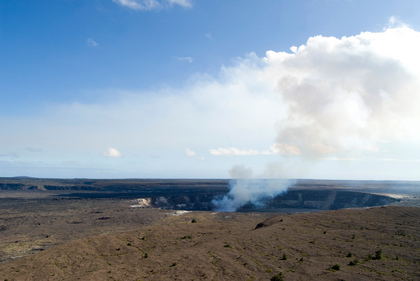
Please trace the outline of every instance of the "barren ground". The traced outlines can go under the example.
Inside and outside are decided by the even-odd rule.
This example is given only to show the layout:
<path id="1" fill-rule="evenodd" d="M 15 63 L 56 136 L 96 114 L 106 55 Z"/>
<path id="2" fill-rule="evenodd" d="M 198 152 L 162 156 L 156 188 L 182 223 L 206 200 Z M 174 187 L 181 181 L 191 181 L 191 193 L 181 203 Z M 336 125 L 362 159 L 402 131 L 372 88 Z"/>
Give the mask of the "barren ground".
<path id="1" fill-rule="evenodd" d="M 395 190 L 403 191 L 406 186 L 408 191 L 401 195 L 404 200 L 396 202 L 392 206 L 292 214 L 266 212 L 246 213 L 188 212 L 138 207 L 140 201 L 132 198 L 142 193 L 147 195 L 157 190 L 162 194 L 188 194 L 195 190 L 197 183 L 200 192 L 212 194 L 226 190 L 225 181 L 181 181 L 175 189 L 171 181 L 82 181 L 79 186 L 73 184 L 79 180 L 63 180 L 27 179 L 5 179 L 0 194 L 0 281 L 9 280 L 269 280 L 276 275 L 285 280 L 420 280 L 420 213 L 418 192 L 413 196 L 406 195 L 418 189 L 419 183 L 369 182 L 322 182 L 302 181 L 301 186 L 308 185 L 312 188 L 339 187 L 385 193 Z M 68 188 L 88 193 L 83 197 L 62 195 L 69 192 Z M 83 191 L 86 186 L 95 186 L 95 191 Z M 29 190 L 33 186 L 37 186 L 38 190 Z M 45 186 L 56 189 L 48 191 Z"/>
<path id="2" fill-rule="evenodd" d="M 93 203 L 91 209 L 84 207 L 83 212 L 77 213 L 80 208 L 76 202 L 69 202 L 66 208 L 75 210 L 72 215 L 57 218 L 63 222 L 55 229 L 41 231 L 36 219 L 45 216 L 37 212 L 37 216 L 28 221 L 27 230 L 52 236 L 39 238 L 44 241 L 65 236 L 61 229 L 65 225 L 71 241 L 22 258 L 16 259 L 0 265 L 0 276 L 5 280 L 268 280 L 281 272 L 285 280 L 419 280 L 420 272 L 420 208 L 408 207 L 381 207 L 366 209 L 355 209 L 296 214 L 238 213 L 193 212 L 181 214 L 171 211 L 131 208 L 121 200 L 112 205 L 101 206 Z M 126 217 L 127 222 L 137 217 L 139 222 L 136 226 L 131 222 L 112 230 L 112 221 L 125 218 L 117 214 L 127 208 L 133 217 Z M 77 227 L 88 223 L 89 233 L 78 232 Z M 17 249 L 22 247 L 23 241 L 16 237 Z M 84 234 L 91 237 L 80 239 Z M 95 218 L 88 222 L 87 217 Z"/>

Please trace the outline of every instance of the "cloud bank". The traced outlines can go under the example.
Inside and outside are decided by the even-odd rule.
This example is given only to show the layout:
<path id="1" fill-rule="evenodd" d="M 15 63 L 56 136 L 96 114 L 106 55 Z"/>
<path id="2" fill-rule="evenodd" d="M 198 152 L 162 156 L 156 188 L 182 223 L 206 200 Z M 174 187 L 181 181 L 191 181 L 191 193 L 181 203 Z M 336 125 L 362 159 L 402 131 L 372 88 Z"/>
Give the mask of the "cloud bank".
<path id="1" fill-rule="evenodd" d="M 0 117 L 1 130 L 8 133 L 2 140 L 2 160 L 12 162 L 13 158 L 5 155 L 19 152 L 20 161 L 30 161 L 36 166 L 34 158 L 22 150 L 27 147 L 42 148 L 45 161 L 60 163 L 64 161 L 79 161 L 80 165 L 105 167 L 102 161 L 104 142 L 111 143 L 124 151 L 124 159 L 131 162 L 122 162 L 118 169 L 129 171 L 134 175 L 140 170 L 157 169 L 164 176 L 165 172 L 177 168 L 191 171 L 199 167 L 205 170 L 218 169 L 225 170 L 249 157 L 261 159 L 260 164 L 272 156 L 282 162 L 292 158 L 309 162 L 325 159 L 363 159 L 368 156 L 377 159 L 419 159 L 420 124 L 420 112 L 417 108 L 420 102 L 420 33 L 406 26 L 401 26 L 377 32 L 364 32 L 359 35 L 341 38 L 318 36 L 312 37 L 302 46 L 292 47 L 290 52 L 268 51 L 263 58 L 252 53 L 236 59 L 228 66 L 223 66 L 216 78 L 206 75 L 195 75 L 181 88 L 169 87 L 151 91 L 113 89 L 98 91 L 98 99 L 91 103 L 54 104 L 37 116 L 15 119 Z M 205 156 L 206 160 L 189 165 L 183 152 L 187 146 Z M 120 0 L 121 5 L 135 5 L 142 2 Z M 155 154 L 158 162 L 140 160 Z M 117 155 L 108 150 L 107 156 Z M 388 168 L 397 173 L 398 169 Z M 281 177 L 290 177 L 287 173 Z"/>
<path id="2" fill-rule="evenodd" d="M 329 155 L 344 155 L 366 151 L 379 153 L 381 144 L 407 139 L 419 139 L 420 134 L 415 128 L 420 119 L 420 112 L 417 107 L 420 101 L 420 55 L 416 50 L 420 45 L 420 33 L 405 26 L 395 28 L 390 28 L 378 33 L 364 32 L 356 36 L 339 38 L 318 36 L 309 38 L 306 44 L 299 47 L 291 47 L 292 53 L 268 51 L 262 60 L 251 56 L 241 64 L 224 71 L 252 81 L 247 83 L 250 89 L 253 82 L 270 83 L 275 85 L 272 90 L 281 100 L 286 109 L 286 118 L 279 109 L 275 144 L 268 150 L 242 149 L 233 147 L 212 149 L 208 152 L 213 155 L 267 155 L 271 154 L 298 155 L 311 159 L 325 158 Z M 258 65 L 256 70 L 241 72 L 251 65 Z M 252 73 L 256 78 L 251 78 L 247 73 Z"/>
<path id="3" fill-rule="evenodd" d="M 414 51 L 420 44 L 420 33 L 406 27 L 388 29 L 379 33 L 364 32 L 356 36 L 339 38 L 317 36 L 309 39 L 306 45 L 293 49 L 294 54 L 268 52 L 265 59 L 268 65 L 278 70 L 277 90 L 289 108 L 288 117 L 279 127 L 277 142 L 284 143 L 298 147 L 304 157 L 317 158 L 333 154 L 347 153 L 357 150 L 377 150 L 376 145 L 386 141 L 393 141 L 400 138 L 420 137 L 418 133 L 414 131 L 415 125 L 420 119 L 417 105 L 420 100 L 419 83 L 420 70 L 419 66 L 420 58 L 418 53 Z"/>

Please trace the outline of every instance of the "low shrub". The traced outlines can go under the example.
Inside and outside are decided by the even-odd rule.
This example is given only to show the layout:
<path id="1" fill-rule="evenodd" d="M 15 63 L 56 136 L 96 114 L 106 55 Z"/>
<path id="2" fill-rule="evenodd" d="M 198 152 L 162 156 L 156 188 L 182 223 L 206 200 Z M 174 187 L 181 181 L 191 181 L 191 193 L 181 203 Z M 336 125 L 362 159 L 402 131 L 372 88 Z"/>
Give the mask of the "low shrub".
<path id="1" fill-rule="evenodd" d="M 336 265 L 331 266 L 330 271 L 337 271 L 341 269 L 339 268 L 341 268 L 339 264 L 334 264 Z"/>
<path id="2" fill-rule="evenodd" d="M 286 280 L 284 279 L 284 275 L 282 272 L 274 276 L 269 280 L 271 281 L 282 281 Z"/>

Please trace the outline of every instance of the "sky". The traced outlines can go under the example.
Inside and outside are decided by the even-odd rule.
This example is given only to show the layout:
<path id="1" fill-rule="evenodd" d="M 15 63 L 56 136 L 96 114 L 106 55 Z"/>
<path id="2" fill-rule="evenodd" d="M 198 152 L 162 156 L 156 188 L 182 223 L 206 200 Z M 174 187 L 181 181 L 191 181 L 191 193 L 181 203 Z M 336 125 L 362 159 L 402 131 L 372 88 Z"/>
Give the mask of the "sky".
<path id="1" fill-rule="evenodd" d="M 62 0 L 58 1 L 0 0 L 0 177 L 22 176 L 64 178 L 290 178 L 389 180 L 420 180 L 420 51 L 420 1 L 414 0 L 286 0 L 242 1 L 220 0 Z"/>

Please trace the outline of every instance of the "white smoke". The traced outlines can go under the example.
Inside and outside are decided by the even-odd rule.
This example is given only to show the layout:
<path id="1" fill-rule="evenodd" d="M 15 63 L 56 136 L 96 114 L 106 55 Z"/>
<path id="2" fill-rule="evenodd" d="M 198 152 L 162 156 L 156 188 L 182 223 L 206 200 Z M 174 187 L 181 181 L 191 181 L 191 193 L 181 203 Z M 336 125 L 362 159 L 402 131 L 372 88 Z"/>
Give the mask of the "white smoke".
<path id="1" fill-rule="evenodd" d="M 378 33 L 364 32 L 355 36 L 341 38 L 318 36 L 310 38 L 305 45 L 291 48 L 292 53 L 268 51 L 262 60 L 264 64 L 258 76 L 270 80 L 276 81 L 276 91 L 288 109 L 287 117 L 279 123 L 277 136 L 275 142 L 276 151 L 285 159 L 293 157 L 309 160 L 318 160 L 333 157 L 345 159 L 365 153 L 380 153 L 384 150 L 383 144 L 409 140 L 414 141 L 419 139 L 418 126 L 420 122 L 420 89 L 420 33 L 405 26 L 390 28 Z M 248 202 L 258 206 L 264 198 L 271 198 L 287 190 L 290 182 L 286 181 L 280 182 L 252 179 L 252 172 L 237 168 L 243 172 L 238 180 L 231 180 L 229 193 L 219 200 L 214 200 L 213 203 L 218 211 L 235 211 Z M 214 152 L 240 155 L 238 150 L 220 148 Z M 248 151 L 247 155 L 258 154 L 254 151 Z M 276 169 L 270 168 L 268 173 Z"/>
<path id="2" fill-rule="evenodd" d="M 417 107 L 420 102 L 420 54 L 413 49 L 420 47 L 420 33 L 404 26 L 399 28 L 388 29 L 380 33 L 365 32 L 356 36 L 339 38 L 318 36 L 310 38 L 307 44 L 293 49 L 294 54 L 267 52 L 266 62 L 273 68 L 278 69 L 277 90 L 289 108 L 288 118 L 280 125 L 276 142 L 297 147 L 304 157 L 315 159 L 323 158 L 327 155 L 344 155 L 358 151 L 378 151 L 377 144 L 402 138 L 409 138 L 419 134 L 414 129 L 420 120 L 420 112 Z"/>
<path id="3" fill-rule="evenodd" d="M 229 172 L 232 178 L 232 179 L 229 183 L 229 192 L 220 199 L 214 199 L 212 203 L 217 211 L 226 212 L 234 212 L 246 204 L 250 203 L 256 207 L 260 207 L 264 205 L 264 200 L 271 199 L 287 191 L 288 189 L 294 182 L 293 180 L 279 179 L 269 179 L 253 178 L 253 172 L 251 168 L 246 167 L 243 165 L 235 165 Z"/>
<path id="4" fill-rule="evenodd" d="M 229 183 L 229 192 L 220 199 L 214 199 L 212 203 L 217 211 L 224 212 L 234 212 L 246 204 L 250 203 L 256 207 L 260 207 L 264 205 L 264 200 L 271 199 L 283 193 L 287 192 L 288 188 L 295 182 L 291 180 L 261 179 L 232 179 Z"/>
<path id="5" fill-rule="evenodd" d="M 266 150 L 237 147 L 221 147 L 209 150 L 210 155 L 221 156 L 249 156 L 279 154 L 284 158 L 293 157 L 305 160 L 346 159 L 363 159 L 365 155 L 379 158 L 394 152 L 393 157 L 399 157 L 397 149 L 389 147 L 413 147 L 420 139 L 418 127 L 420 120 L 420 58 L 420 32 L 403 25 L 399 27 L 385 29 L 381 32 L 363 32 L 358 35 L 340 38 L 319 36 L 311 37 L 303 46 L 291 48 L 292 53 L 268 51 L 263 59 L 252 55 L 235 66 L 223 70 L 229 81 L 243 81 L 244 92 L 250 92 L 250 89 L 272 89 L 272 93 L 267 90 L 265 97 L 276 107 L 277 117 L 272 118 L 276 123 L 277 135 L 271 148 Z M 272 112 L 267 105 L 259 105 L 265 112 L 259 112 L 256 118 Z M 252 126 L 249 120 L 244 120 L 240 125 L 249 127 L 251 131 L 259 126 Z M 253 96 L 257 100 L 263 96 L 261 91 L 256 91 Z M 265 85 L 268 87 L 258 87 L 254 85 Z M 267 124 L 259 121 L 260 126 Z"/>

